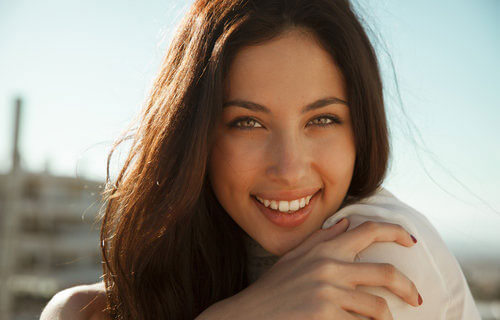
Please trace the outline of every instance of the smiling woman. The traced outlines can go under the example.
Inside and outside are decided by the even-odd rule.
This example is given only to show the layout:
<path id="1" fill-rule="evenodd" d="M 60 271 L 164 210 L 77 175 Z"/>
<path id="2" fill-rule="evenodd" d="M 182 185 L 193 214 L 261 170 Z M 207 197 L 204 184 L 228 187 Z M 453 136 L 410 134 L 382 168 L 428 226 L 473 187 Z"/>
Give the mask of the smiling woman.
<path id="1" fill-rule="evenodd" d="M 325 50 L 314 34 L 303 29 L 295 27 L 262 44 L 245 47 L 239 50 L 232 61 L 225 83 L 225 101 L 220 123 L 216 128 L 215 142 L 209 163 L 209 178 L 215 194 L 224 209 L 243 230 L 270 252 L 281 255 L 298 245 L 310 234 L 321 227 L 323 221 L 339 208 L 347 195 L 355 165 L 356 151 L 354 134 L 343 76 L 329 52 Z M 290 204 L 300 206 L 299 199 L 314 195 L 312 202 L 300 210 L 288 214 Z M 261 206 L 257 197 L 268 200 L 268 206 Z"/>
<path id="2" fill-rule="evenodd" d="M 392 319 L 392 310 L 399 319 L 474 319 L 470 293 L 452 257 L 427 224 L 391 223 L 391 210 L 409 219 L 418 215 L 380 190 L 388 166 L 389 142 L 380 72 L 373 48 L 358 18 L 347 0 L 196 0 L 184 19 L 168 51 L 141 117 L 128 158 L 115 181 L 110 181 L 108 173 L 101 233 L 104 281 L 101 292 L 105 291 L 107 309 L 102 313 L 113 319 L 356 319 L 355 315 L 378 319 Z M 404 252 L 407 264 L 420 267 L 417 279 L 419 287 L 394 265 L 403 252 L 394 250 L 394 245 Z M 325 225 L 341 214 L 353 213 L 351 208 L 360 208 L 361 217 L 352 217 L 356 227 L 349 229 L 349 221 L 345 219 L 325 230 Z M 391 242 L 379 255 L 367 255 L 372 261 L 358 261 L 376 242 Z M 81 308 L 53 299 L 53 314 Z M 255 269 L 256 256 L 252 248 L 268 257 L 266 268 Z M 390 311 L 387 293 L 396 296 L 400 304 Z M 425 279 L 437 279 L 442 282 L 433 293 Z M 363 290 L 357 287 L 385 287 L 387 294 Z M 367 217 L 382 213 L 385 221 L 361 221 Z M 433 300 L 420 309 L 423 301 L 420 289 Z M 449 268 L 451 277 L 442 277 L 440 266 Z M 440 260 L 428 247 L 439 247 Z M 93 300 L 86 294 L 79 301 Z M 51 319 L 48 305 L 45 319 Z"/>

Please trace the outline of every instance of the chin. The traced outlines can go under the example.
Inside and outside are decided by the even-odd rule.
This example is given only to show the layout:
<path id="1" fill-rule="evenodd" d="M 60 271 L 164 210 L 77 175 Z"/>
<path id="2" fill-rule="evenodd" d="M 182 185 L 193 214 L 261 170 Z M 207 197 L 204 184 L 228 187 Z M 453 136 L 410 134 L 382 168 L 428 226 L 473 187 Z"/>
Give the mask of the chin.
<path id="1" fill-rule="evenodd" d="M 287 241 L 283 243 L 280 243 L 279 239 L 276 243 L 271 243 L 270 246 L 262 246 L 266 251 L 274 255 L 281 256 L 282 256 L 291 250 L 292 250 L 302 242 L 303 241 L 299 239 L 297 240 L 294 239 L 293 241 Z"/>

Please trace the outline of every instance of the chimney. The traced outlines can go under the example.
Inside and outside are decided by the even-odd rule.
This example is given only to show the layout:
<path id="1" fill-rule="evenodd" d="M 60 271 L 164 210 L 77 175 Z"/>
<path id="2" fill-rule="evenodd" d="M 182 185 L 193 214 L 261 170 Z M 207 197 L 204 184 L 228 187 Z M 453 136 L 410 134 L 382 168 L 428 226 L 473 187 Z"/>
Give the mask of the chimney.
<path id="1" fill-rule="evenodd" d="M 11 172 L 18 172 L 20 169 L 20 164 L 21 158 L 20 160 L 19 145 L 19 137 L 21 121 L 21 117 L 22 101 L 21 97 L 17 97 L 15 100 L 15 119 L 13 137 L 12 163 Z"/>

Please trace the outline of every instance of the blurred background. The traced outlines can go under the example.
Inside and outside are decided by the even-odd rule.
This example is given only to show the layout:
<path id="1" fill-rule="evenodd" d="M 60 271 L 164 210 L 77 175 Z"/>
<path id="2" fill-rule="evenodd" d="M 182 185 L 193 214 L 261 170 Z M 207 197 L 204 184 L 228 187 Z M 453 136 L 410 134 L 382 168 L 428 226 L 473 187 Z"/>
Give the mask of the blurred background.
<path id="1" fill-rule="evenodd" d="M 106 173 L 106 158 L 114 141 L 140 110 L 177 24 L 192 2 L 179 0 L 122 1 L 32 0 L 0 0 L 0 320 L 37 319 L 48 300 L 58 291 L 71 286 L 100 281 L 99 224 L 92 224 L 102 204 L 100 196 Z M 381 62 L 393 150 L 390 172 L 384 186 L 399 198 L 425 215 L 434 225 L 461 265 L 483 319 L 500 319 L 500 125 L 500 0 L 381 1 L 355 0 L 354 6 L 368 28 Z M 126 153 L 126 143 L 114 156 L 110 169 L 114 178 Z"/>

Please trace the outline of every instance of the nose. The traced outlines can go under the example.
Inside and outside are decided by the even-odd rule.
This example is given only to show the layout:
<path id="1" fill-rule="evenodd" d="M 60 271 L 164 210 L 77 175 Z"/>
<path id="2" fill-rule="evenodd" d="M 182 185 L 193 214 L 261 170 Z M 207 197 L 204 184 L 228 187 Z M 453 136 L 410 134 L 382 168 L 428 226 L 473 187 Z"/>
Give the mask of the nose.
<path id="1" fill-rule="evenodd" d="M 269 144 L 268 153 L 271 159 L 270 164 L 266 170 L 267 177 L 276 182 L 276 184 L 292 188 L 299 188 L 304 186 L 308 179 L 307 175 L 309 174 L 309 156 L 304 141 L 290 134 L 278 136 Z"/>

